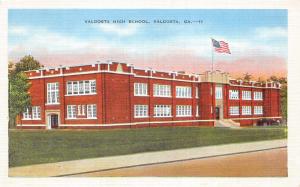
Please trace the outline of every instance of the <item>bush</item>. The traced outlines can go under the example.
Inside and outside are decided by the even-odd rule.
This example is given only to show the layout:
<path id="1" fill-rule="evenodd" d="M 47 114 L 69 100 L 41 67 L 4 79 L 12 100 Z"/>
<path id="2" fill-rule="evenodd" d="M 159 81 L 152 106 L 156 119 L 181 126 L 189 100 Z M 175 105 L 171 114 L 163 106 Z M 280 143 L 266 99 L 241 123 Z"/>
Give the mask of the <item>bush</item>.
<path id="1" fill-rule="evenodd" d="M 259 119 L 257 122 L 257 126 L 263 126 L 276 125 L 280 125 L 282 121 L 283 120 L 277 119 L 273 119 L 261 118 L 263 119 Z"/>

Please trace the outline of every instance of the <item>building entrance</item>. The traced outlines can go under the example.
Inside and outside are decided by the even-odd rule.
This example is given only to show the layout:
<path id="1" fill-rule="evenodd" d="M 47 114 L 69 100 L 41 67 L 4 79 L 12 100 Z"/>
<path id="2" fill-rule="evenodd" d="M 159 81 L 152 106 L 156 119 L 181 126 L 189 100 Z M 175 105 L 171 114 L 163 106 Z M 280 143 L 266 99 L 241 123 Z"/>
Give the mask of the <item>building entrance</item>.
<path id="1" fill-rule="evenodd" d="M 215 115 L 217 120 L 220 120 L 220 107 L 216 107 L 215 110 Z"/>

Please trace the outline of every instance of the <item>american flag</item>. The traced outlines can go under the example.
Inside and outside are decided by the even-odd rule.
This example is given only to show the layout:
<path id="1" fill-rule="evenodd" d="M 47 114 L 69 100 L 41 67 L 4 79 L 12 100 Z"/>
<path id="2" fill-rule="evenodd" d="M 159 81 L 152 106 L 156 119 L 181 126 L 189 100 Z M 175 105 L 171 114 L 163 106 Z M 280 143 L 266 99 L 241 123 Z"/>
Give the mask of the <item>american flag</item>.
<path id="1" fill-rule="evenodd" d="M 214 39 L 212 39 L 212 44 L 214 48 L 215 51 L 219 53 L 226 53 L 231 54 L 228 44 L 229 43 L 227 43 L 223 41 L 218 41 Z"/>

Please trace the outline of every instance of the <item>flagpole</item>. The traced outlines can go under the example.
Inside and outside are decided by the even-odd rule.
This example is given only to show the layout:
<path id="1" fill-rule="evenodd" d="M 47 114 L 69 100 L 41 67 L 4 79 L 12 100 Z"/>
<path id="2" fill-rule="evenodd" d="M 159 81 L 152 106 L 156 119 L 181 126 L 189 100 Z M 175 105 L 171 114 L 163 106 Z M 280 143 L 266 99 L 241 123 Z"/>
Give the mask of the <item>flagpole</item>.
<path id="1" fill-rule="evenodd" d="M 211 45 L 212 56 L 211 59 L 211 70 L 213 73 L 214 66 L 213 68 L 214 63 L 213 65 L 214 57 L 214 53 L 213 42 Z M 212 43 L 212 39 L 211 37 L 211 41 Z"/>

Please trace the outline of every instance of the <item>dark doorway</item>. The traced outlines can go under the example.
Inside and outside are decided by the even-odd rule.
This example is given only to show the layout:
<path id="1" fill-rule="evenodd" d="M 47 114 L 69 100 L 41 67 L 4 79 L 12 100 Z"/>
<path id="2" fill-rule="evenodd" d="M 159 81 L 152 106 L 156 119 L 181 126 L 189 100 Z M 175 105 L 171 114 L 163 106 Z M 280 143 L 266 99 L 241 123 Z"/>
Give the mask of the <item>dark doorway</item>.
<path id="1" fill-rule="evenodd" d="M 51 114 L 51 118 L 50 116 L 51 120 L 50 123 L 51 121 L 51 128 L 57 128 L 58 126 L 58 115 L 56 114 Z"/>
<path id="2" fill-rule="evenodd" d="M 217 120 L 221 119 L 220 118 L 220 109 L 221 108 L 217 107 L 215 109 L 215 115 Z"/>

